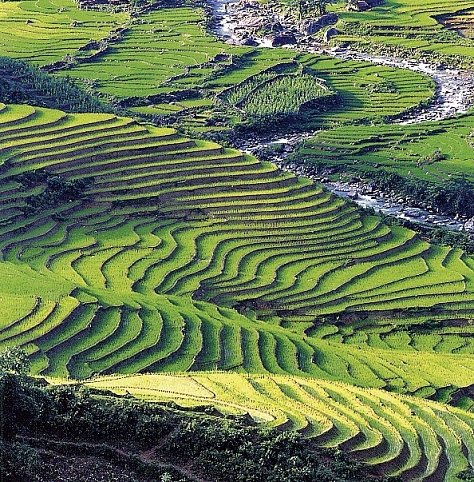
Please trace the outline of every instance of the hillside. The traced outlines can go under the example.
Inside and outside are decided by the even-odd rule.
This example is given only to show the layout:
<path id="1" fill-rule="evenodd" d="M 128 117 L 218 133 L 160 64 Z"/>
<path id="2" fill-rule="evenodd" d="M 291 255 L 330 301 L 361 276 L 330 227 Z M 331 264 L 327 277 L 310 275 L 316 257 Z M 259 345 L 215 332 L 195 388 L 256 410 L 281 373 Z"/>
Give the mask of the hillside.
<path id="1" fill-rule="evenodd" d="M 101 480 L 145 481 L 336 480 L 468 481 L 474 472 L 474 270 L 473 235 L 456 227 L 474 215 L 471 97 L 467 96 L 469 69 L 455 75 L 449 45 L 458 48 L 463 66 L 470 65 L 469 41 L 448 29 L 431 14 L 461 15 L 441 0 L 428 6 L 414 0 L 388 1 L 366 12 L 354 12 L 338 1 L 326 7 L 340 16 L 332 43 L 377 50 L 363 60 L 349 50 L 333 51 L 326 43 L 322 52 L 298 40 L 289 48 L 237 44 L 216 39 L 212 7 L 194 3 L 81 5 L 68 0 L 0 2 L 0 372 L 1 424 L 12 423 L 13 435 L 1 432 L 2 476 L 35 480 L 86 480 L 97 468 Z M 383 217 L 375 210 L 361 210 L 357 203 L 330 193 L 334 183 L 372 183 L 395 198 L 418 202 L 436 222 L 403 227 L 404 217 Z M 30 378 L 14 376 L 1 360 L 12 347 L 27 355 Z M 412 67 L 401 69 L 397 60 L 376 63 L 379 49 L 387 55 L 406 53 L 413 47 Z M 437 61 L 452 62 L 448 68 L 417 68 L 420 51 L 436 52 Z M 446 78 L 462 91 L 453 113 L 445 94 Z M 164 434 L 172 423 L 178 426 L 174 446 Z M 117 437 L 117 421 L 136 426 Z M 426 232 L 441 225 L 445 237 Z M 464 11 L 474 5 L 466 0 L 458 6 Z M 392 42 L 398 46 L 391 54 L 384 49 Z M 284 447 L 274 460 L 274 447 Z"/>
<path id="2" fill-rule="evenodd" d="M 462 65 L 472 66 L 472 60 L 474 53 L 474 46 L 471 39 L 460 34 L 458 29 L 451 27 L 450 18 L 460 18 L 462 23 L 469 24 L 469 15 L 473 9 L 473 3 L 468 0 L 461 0 L 454 3 L 448 0 L 438 0 L 434 2 L 425 2 L 421 0 L 385 0 L 381 5 L 371 10 L 369 15 L 364 15 L 364 12 L 347 12 L 341 13 L 341 19 L 345 22 L 345 27 L 339 40 L 370 45 L 374 48 L 398 53 L 410 51 L 411 55 L 419 55 L 430 61 L 445 61 Z"/>
<path id="3" fill-rule="evenodd" d="M 3 107 L 0 116 L 3 161 L 2 228 L 3 279 L 12 280 L 1 287 L 5 298 L 1 346 L 22 346 L 31 355 L 34 373 L 82 378 L 98 373 L 162 372 L 219 369 L 312 376 L 460 403 L 469 408 L 472 402 L 460 389 L 474 383 L 474 359 L 470 339 L 472 259 L 456 249 L 431 246 L 406 229 L 388 227 L 304 179 L 280 171 L 272 165 L 209 142 L 185 139 L 171 129 L 148 127 L 110 114 L 65 114 L 59 111 L 11 105 Z M 437 323 L 433 332 L 425 332 L 429 319 Z M 320 426 L 314 428 L 314 436 L 328 430 Z M 386 459 L 397 457 L 397 448 Z"/>
<path id="4" fill-rule="evenodd" d="M 314 447 L 299 435 L 256 427 L 249 417 L 224 414 L 212 407 L 181 408 L 172 402 L 150 404 L 87 387 L 48 386 L 24 377 L 5 375 L 0 378 L 0 388 L 3 400 L 16 407 L 14 416 L 2 421 L 2 438 L 0 446 L 3 480 L 44 481 L 93 480 L 97 482 L 108 482 L 112 480 L 149 482 L 158 480 L 168 482 L 198 482 L 207 480 L 248 482 L 257 480 L 299 482 L 322 481 L 356 482 L 362 478 L 377 481 L 386 480 L 372 470 L 333 449 Z"/>

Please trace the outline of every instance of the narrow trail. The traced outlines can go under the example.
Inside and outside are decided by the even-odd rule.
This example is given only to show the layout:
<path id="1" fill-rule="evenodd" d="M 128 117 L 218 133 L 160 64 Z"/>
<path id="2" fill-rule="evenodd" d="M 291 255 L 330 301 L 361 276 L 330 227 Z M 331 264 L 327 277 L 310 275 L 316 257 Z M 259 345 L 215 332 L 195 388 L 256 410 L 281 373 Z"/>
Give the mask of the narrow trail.
<path id="1" fill-rule="evenodd" d="M 435 87 L 434 96 L 427 105 L 402 114 L 391 121 L 402 125 L 445 120 L 466 113 L 474 106 L 474 71 L 452 69 L 442 66 L 428 64 L 417 60 L 371 54 L 340 48 L 330 48 L 307 37 L 296 34 L 297 43 L 287 47 L 299 51 L 332 56 L 342 60 L 353 60 L 409 70 L 427 75 L 433 80 Z M 456 231 L 464 230 L 474 235 L 474 223 L 467 219 L 457 219 L 441 215 L 399 202 L 379 192 L 375 195 L 366 193 L 364 186 L 338 182 L 325 184 L 326 188 L 335 194 L 352 200 L 364 208 L 371 208 L 378 212 L 406 220 L 429 227 L 442 227 Z M 237 32 L 242 31 L 248 20 L 235 0 L 209 0 L 209 5 L 212 16 L 211 32 L 223 41 L 232 44 L 240 44 L 241 40 Z M 278 143 L 285 145 L 284 154 L 273 157 L 272 161 L 282 169 L 320 181 L 320 176 L 313 176 L 311 171 L 301 165 L 287 163 L 286 158 L 302 140 L 312 136 L 314 132 L 293 133 L 288 131 L 288 135 L 268 136 L 245 141 L 236 146 L 245 152 L 254 153 L 272 144 Z M 271 39 L 253 37 L 252 39 L 260 48 L 273 48 Z M 285 20 L 281 18 L 281 23 L 285 25 Z"/>

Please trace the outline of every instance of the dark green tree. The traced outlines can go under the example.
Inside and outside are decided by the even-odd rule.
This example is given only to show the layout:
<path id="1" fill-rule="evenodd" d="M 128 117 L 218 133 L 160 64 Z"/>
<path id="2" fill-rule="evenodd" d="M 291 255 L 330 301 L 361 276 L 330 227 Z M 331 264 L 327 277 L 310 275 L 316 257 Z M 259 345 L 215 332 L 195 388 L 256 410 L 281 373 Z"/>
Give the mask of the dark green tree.
<path id="1" fill-rule="evenodd" d="M 0 353 L 0 375 L 6 374 L 23 375 L 27 375 L 30 370 L 30 364 L 29 359 L 27 353 L 23 349 L 16 347 L 12 347 L 4 350 Z"/>
<path id="2" fill-rule="evenodd" d="M 313 15 L 323 15 L 327 13 L 327 5 L 334 2 L 332 0 L 287 0 L 287 4 L 291 10 L 296 11 L 298 16 L 300 20 L 306 17 Z"/>

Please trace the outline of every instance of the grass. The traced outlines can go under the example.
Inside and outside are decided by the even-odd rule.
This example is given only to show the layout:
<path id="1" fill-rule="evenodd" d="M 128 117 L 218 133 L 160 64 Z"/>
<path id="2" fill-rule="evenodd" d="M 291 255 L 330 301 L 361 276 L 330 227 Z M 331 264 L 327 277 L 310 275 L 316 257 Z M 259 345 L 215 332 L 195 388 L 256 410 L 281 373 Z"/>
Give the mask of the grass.
<path id="1" fill-rule="evenodd" d="M 299 153 L 309 161 L 365 174 L 381 169 L 409 178 L 415 178 L 439 185 L 449 179 L 466 179 L 473 182 L 471 134 L 474 127 L 473 116 L 469 114 L 455 119 L 412 125 L 345 126 L 319 133 L 303 145 Z M 428 162 L 429 157 L 438 150 L 443 154 L 438 161 Z"/>
<path id="2" fill-rule="evenodd" d="M 107 36 L 109 32 L 123 23 L 126 19 L 126 15 L 101 12 L 80 10 L 72 0 L 39 0 L 41 1 L 3 2 L 0 6 L 0 48 L 2 55 L 17 59 L 26 60 L 38 65 L 50 64 L 76 52 L 76 50 L 93 40 L 99 40 Z"/>
<path id="3" fill-rule="evenodd" d="M 11 331 L 16 318 L 24 319 L 23 309 L 12 306 L 6 314 L 5 340 L 37 347 L 37 368 L 43 373 L 83 377 L 102 372 L 168 371 L 215 368 L 313 376 L 413 394 L 429 388 L 428 396 L 437 397 L 438 390 L 451 385 L 453 391 L 472 383 L 469 369 L 473 345 L 464 343 L 462 335 L 449 330 L 449 321 L 463 311 L 462 329 L 467 331 L 472 314 L 472 261 L 457 250 L 429 246 L 407 229 L 383 226 L 377 218 L 365 216 L 312 183 L 213 143 L 181 138 L 173 130 L 152 128 L 108 115 L 62 115 L 46 109 L 27 110 L 17 105 L 2 110 L 7 119 L 16 118 L 15 124 L 4 123 L 5 144 L 1 148 L 5 166 L 2 177 L 9 187 L 5 209 L 11 214 L 2 230 L 3 255 L 14 275 L 25 272 L 29 278 L 18 282 L 31 286 L 31 301 L 46 306 L 28 318 L 31 329 Z M 57 204 L 54 210 L 25 217 L 20 211 L 29 190 L 16 184 L 17 174 L 41 167 L 66 179 L 92 180 L 76 203 Z M 417 332 L 432 321 L 448 324 L 423 337 Z M 458 367 L 456 378 L 442 368 L 448 359 Z M 20 288 L 11 284 L 11 299 Z M 51 314 L 51 302 L 60 304 Z M 23 122 L 28 126 L 28 136 L 24 135 Z M 231 308 L 226 311 L 216 310 L 216 306 Z"/>
<path id="4" fill-rule="evenodd" d="M 269 426 L 300 431 L 320 445 L 338 447 L 404 480 L 457 480 L 457 472 L 472 466 L 473 400 L 468 389 L 474 382 L 474 344 L 471 340 L 474 315 L 474 261 L 458 249 L 429 245 L 408 229 L 388 226 L 325 191 L 321 186 L 214 142 L 185 137 L 172 128 L 156 127 L 112 114 L 71 114 L 45 108 L 1 104 L 0 109 L 0 275 L 0 347 L 21 346 L 30 354 L 34 374 L 85 380 L 85 384 L 160 402 L 173 400 L 186 405 L 212 405 L 222 410 L 249 414 Z M 0 19 L 0 34 L 35 36 L 41 43 L 13 40 L 17 52 L 1 52 L 43 65 L 71 54 L 92 39 L 102 39 L 121 24 L 128 28 L 101 56 L 57 73 L 83 79 L 89 88 L 114 97 L 148 119 L 174 119 L 201 134 L 227 129 L 245 115 L 305 114 L 300 127 L 324 129 L 302 147 L 302 153 L 309 159 L 371 172 L 378 166 L 441 184 L 449 175 L 471 176 L 470 116 L 424 125 L 404 126 L 382 123 L 430 98 L 434 84 L 421 74 L 281 49 L 263 50 L 222 44 L 203 31 L 201 11 L 189 8 L 159 8 L 132 22 L 125 15 L 80 11 L 74 5 L 27 1 L 0 5 L 8 21 Z M 74 199 L 57 199 L 46 207 L 28 215 L 28 201 L 48 189 L 38 170 L 65 181 L 85 181 Z M 429 32 L 440 29 L 423 9 L 398 14 L 407 29 L 415 16 Z M 420 163 L 439 147 L 447 157 L 435 163 Z M 327 95 L 338 99 L 329 109 L 318 109 L 318 102 Z M 54 29 L 52 37 L 39 37 L 37 28 Z M 30 185 L 20 182 L 25 172 L 38 181 Z M 359 14 L 343 14 L 347 26 Z M 449 13 L 442 0 L 440 13 Z M 286 100 L 274 101 L 289 90 Z"/>

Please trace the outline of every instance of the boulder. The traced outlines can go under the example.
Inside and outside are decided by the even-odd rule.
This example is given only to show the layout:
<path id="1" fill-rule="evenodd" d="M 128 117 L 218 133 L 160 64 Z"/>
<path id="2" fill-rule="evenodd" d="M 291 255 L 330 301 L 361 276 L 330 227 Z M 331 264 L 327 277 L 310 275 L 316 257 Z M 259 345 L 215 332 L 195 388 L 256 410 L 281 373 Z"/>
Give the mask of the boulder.
<path id="1" fill-rule="evenodd" d="M 271 40 L 271 43 L 272 47 L 280 47 L 286 45 L 293 45 L 297 43 L 297 42 L 296 38 L 294 34 L 290 32 L 286 32 L 288 33 L 283 33 L 279 35 L 274 36 Z"/>
<path id="2" fill-rule="evenodd" d="M 278 21 L 276 21 L 272 23 L 269 23 L 267 27 L 268 31 L 275 33 L 279 33 L 284 31 L 284 29 L 280 22 Z"/>
<path id="3" fill-rule="evenodd" d="M 366 1 L 364 0 L 359 0 L 357 1 L 352 1 L 347 5 L 347 9 L 350 11 L 356 11 L 361 12 L 366 11 L 373 7 Z"/>
<path id="4" fill-rule="evenodd" d="M 340 33 L 335 27 L 331 27 L 325 32 L 324 36 L 324 40 L 327 44 L 331 39 L 331 38 L 339 34 Z"/>
<path id="5" fill-rule="evenodd" d="M 338 17 L 335 13 L 330 13 L 320 17 L 316 19 L 306 19 L 301 26 L 301 30 L 307 35 L 311 35 L 317 32 L 323 28 L 330 25 L 334 24 L 338 21 Z"/>
<path id="6" fill-rule="evenodd" d="M 243 38 L 239 41 L 240 45 L 247 46 L 257 46 L 259 45 L 257 41 L 252 37 L 246 37 L 248 38 Z"/>
<path id="7" fill-rule="evenodd" d="M 464 225 L 464 228 L 465 230 L 470 232 L 474 232 L 474 218 L 470 218 Z"/>
<path id="8" fill-rule="evenodd" d="M 359 195 L 358 195 L 357 191 L 353 190 L 349 190 L 347 194 L 348 198 L 354 200 L 358 199 Z"/>

